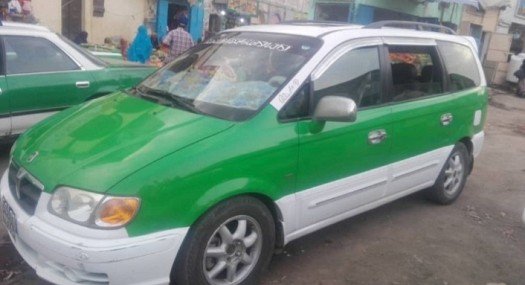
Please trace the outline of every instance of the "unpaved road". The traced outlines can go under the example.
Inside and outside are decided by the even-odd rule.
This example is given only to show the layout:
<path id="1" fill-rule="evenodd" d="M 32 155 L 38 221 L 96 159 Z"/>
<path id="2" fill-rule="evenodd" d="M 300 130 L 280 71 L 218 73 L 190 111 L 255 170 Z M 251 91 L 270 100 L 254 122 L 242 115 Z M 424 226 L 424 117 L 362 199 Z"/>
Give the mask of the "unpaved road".
<path id="1" fill-rule="evenodd" d="M 517 98 L 497 90 L 493 90 L 486 129 L 486 137 L 483 150 L 461 196 L 454 205 L 439 206 L 426 201 L 420 194 L 416 194 L 329 227 L 290 243 L 282 254 L 274 256 L 272 263 L 261 281 L 261 285 L 284 284 L 312 284 L 316 285 L 363 284 L 392 285 L 415 284 L 458 285 L 491 284 L 525 285 L 525 227 L 521 221 L 521 214 L 525 205 L 525 99 Z M 0 228 L 0 284 L 47 284 L 37 278 L 33 272 L 21 259 L 11 245 L 4 230 Z M 6 168 L 8 151 L 7 146 L 0 146 L 0 171 Z"/>

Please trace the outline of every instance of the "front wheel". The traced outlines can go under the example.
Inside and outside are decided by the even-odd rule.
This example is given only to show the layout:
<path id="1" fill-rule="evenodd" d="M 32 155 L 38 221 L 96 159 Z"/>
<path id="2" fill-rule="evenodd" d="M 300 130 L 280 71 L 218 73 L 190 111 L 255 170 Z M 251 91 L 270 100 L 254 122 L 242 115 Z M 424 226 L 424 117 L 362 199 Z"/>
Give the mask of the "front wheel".
<path id="1" fill-rule="evenodd" d="M 219 204 L 199 219 L 191 229 L 183 244 L 173 267 L 171 277 L 172 283 L 179 285 L 242 285 L 255 284 L 259 274 L 269 262 L 273 252 L 275 237 L 275 227 L 273 218 L 267 207 L 257 199 L 250 197 L 237 197 Z"/>
<path id="2" fill-rule="evenodd" d="M 428 197 L 437 203 L 445 205 L 453 203 L 459 196 L 464 188 L 469 168 L 469 154 L 466 146 L 462 143 L 458 143 L 454 148 L 445 163 L 435 183 L 431 188 L 427 189 Z"/>

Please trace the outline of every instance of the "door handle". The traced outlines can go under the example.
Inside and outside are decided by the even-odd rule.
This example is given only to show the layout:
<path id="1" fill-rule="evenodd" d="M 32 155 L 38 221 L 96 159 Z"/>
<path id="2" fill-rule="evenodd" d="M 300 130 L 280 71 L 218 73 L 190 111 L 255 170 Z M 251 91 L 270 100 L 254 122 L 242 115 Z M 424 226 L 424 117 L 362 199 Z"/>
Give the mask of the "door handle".
<path id="1" fill-rule="evenodd" d="M 3 91 L 0 87 L 0 95 L 4 94 L 3 93 Z"/>
<path id="2" fill-rule="evenodd" d="M 450 124 L 453 120 L 453 115 L 451 113 L 447 113 L 442 115 L 441 116 L 441 124 L 444 126 L 446 126 Z"/>
<path id="3" fill-rule="evenodd" d="M 77 81 L 76 83 L 76 87 L 79 88 L 88 88 L 90 86 L 90 82 L 88 81 Z"/>
<path id="4" fill-rule="evenodd" d="M 379 130 L 377 130 L 375 131 L 369 132 L 368 136 L 368 140 L 370 144 L 374 144 L 372 145 L 378 144 L 385 140 L 387 138 L 387 134 L 385 130 L 383 129 Z"/>

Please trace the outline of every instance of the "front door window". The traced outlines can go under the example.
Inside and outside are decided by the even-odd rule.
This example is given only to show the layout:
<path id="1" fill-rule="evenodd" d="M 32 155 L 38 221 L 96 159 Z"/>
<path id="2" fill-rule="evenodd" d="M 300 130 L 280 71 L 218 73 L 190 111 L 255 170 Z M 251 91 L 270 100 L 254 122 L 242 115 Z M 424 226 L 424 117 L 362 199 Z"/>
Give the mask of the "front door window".
<path id="1" fill-rule="evenodd" d="M 79 68 L 65 53 L 48 40 L 41 38 L 17 36 L 6 36 L 4 40 L 6 52 L 6 67 L 7 75 L 14 74 L 36 73 L 47 72 L 52 72 L 78 70 Z"/>

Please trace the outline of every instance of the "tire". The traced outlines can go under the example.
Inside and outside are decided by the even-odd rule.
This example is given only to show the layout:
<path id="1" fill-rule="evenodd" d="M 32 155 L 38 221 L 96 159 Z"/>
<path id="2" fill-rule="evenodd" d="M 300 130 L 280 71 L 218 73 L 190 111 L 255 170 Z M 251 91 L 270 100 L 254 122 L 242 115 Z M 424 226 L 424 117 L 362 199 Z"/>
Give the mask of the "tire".
<path id="1" fill-rule="evenodd" d="M 435 183 L 431 188 L 427 189 L 427 194 L 429 199 L 437 203 L 445 205 L 453 203 L 459 196 L 463 190 L 469 170 L 470 156 L 466 147 L 463 143 L 458 143 L 454 148 L 445 163 Z"/>
<path id="2" fill-rule="evenodd" d="M 251 197 L 237 197 L 217 205 L 199 219 L 191 228 L 181 247 L 178 255 L 172 268 L 171 277 L 172 284 L 181 285 L 221 285 L 225 284 L 232 285 L 247 285 L 256 283 L 261 272 L 268 264 L 272 256 L 275 242 L 275 226 L 273 217 L 268 208 L 260 201 Z"/>

